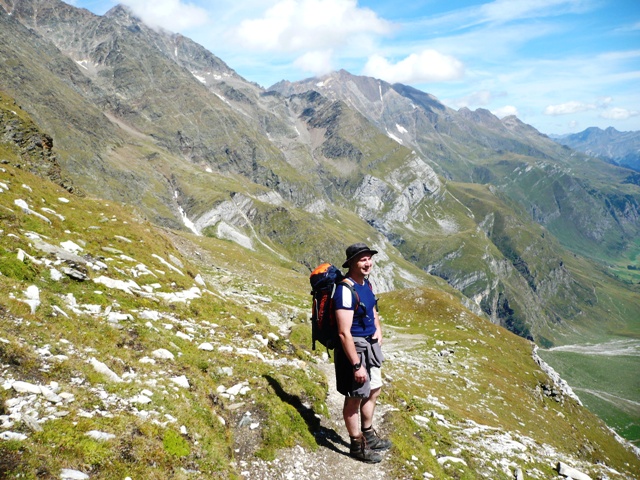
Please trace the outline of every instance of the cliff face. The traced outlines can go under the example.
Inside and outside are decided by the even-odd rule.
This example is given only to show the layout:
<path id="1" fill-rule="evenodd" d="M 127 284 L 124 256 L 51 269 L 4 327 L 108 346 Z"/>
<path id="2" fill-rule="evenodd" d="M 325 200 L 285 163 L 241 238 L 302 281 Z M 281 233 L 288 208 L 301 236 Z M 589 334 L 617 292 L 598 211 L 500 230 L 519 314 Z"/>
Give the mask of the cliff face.
<path id="1" fill-rule="evenodd" d="M 0 92 L 0 143 L 3 149 L 16 155 L 20 160 L 21 167 L 35 174 L 48 179 L 64 188 L 68 191 L 77 194 L 83 194 L 73 186 L 73 182 L 68 178 L 64 178 L 57 156 L 54 152 L 52 137 L 42 132 L 22 111 L 13 99 Z M 9 162 L 5 158 L 4 163 Z"/>

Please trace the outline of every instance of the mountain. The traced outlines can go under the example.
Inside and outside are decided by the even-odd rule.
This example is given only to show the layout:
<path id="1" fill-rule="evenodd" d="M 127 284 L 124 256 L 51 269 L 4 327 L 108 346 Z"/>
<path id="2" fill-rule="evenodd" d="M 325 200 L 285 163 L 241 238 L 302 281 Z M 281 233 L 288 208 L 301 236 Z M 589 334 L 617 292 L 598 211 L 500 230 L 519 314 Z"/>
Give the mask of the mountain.
<path id="1" fill-rule="evenodd" d="M 629 323 L 629 315 L 621 312 L 605 323 L 594 322 L 610 310 L 606 300 L 594 303 L 591 292 L 610 274 L 561 249 L 556 238 L 571 251 L 609 262 L 625 256 L 639 229 L 638 188 L 630 172 L 586 157 L 577 157 L 514 117 L 499 120 L 487 111 L 451 110 L 421 91 L 343 72 L 296 84 L 282 83 L 267 91 L 241 78 L 213 54 L 182 36 L 147 27 L 120 5 L 101 17 L 54 0 L 2 2 L 2 86 L 53 136 L 63 170 L 73 172 L 75 185 L 95 195 L 135 205 L 154 223 L 236 241 L 245 247 L 272 252 L 307 269 L 341 251 L 345 242 L 366 238 L 386 253 L 382 291 L 416 284 L 399 266 L 406 260 L 459 289 L 467 306 L 520 334 L 544 344 L 567 341 L 577 327 L 583 334 Z M 585 269 L 602 271 L 594 276 L 580 273 Z M 615 304 L 629 301 L 614 292 Z M 21 58 L 18 73 L 12 66 Z M 346 239 L 343 225 L 350 225 Z"/>
<path id="2" fill-rule="evenodd" d="M 55 149 L 59 183 L 89 197 L 127 205 L 143 220 L 198 243 L 217 242 L 252 259 L 304 276 L 321 261 L 341 264 L 345 245 L 363 240 L 378 250 L 374 282 L 377 291 L 388 293 L 410 289 L 434 289 L 483 318 L 545 346 L 626 340 L 638 337 L 639 283 L 636 254 L 640 223 L 638 174 L 564 148 L 513 116 L 500 120 L 485 110 L 450 110 L 428 93 L 340 71 L 323 78 L 294 83 L 283 82 L 268 91 L 244 79 L 205 48 L 180 35 L 150 28 L 120 5 L 101 17 L 55 0 L 0 0 L 0 88 L 43 132 L 45 143 Z M 620 403 L 613 399 L 600 410 L 619 412 Z M 221 246 L 216 255 L 226 255 Z"/>
<path id="3" fill-rule="evenodd" d="M 54 175 L 57 153 L 48 136 L 12 98 L 0 95 L 0 219 L 0 438 L 0 477 L 5 478 L 302 478 L 313 474 L 339 479 L 347 464 L 352 478 L 369 478 L 371 466 L 348 460 L 340 400 L 329 385 L 333 374 L 325 353 L 310 351 L 308 275 L 295 271 L 279 257 L 248 249 L 232 242 L 160 227 L 142 219 L 136 207 L 72 192 Z M 572 391 L 538 356 L 531 343 L 472 313 L 443 288 L 418 287 L 387 292 L 379 298 L 385 326 L 385 387 L 376 416 L 376 426 L 396 444 L 376 468 L 377 478 L 501 479 L 554 477 L 632 479 L 640 468 L 639 454 L 582 405 Z M 408 265 L 407 272 L 419 279 L 429 275 Z"/>
<path id="4" fill-rule="evenodd" d="M 516 332 L 544 343 L 557 341 L 576 329 L 606 331 L 610 326 L 593 324 L 590 318 L 601 318 L 608 305 L 591 305 L 594 286 L 579 271 L 587 267 L 559 247 L 553 235 L 569 250 L 607 262 L 626 255 L 639 230 L 638 187 L 631 172 L 585 157 L 577 157 L 515 118 L 498 119 L 486 111 L 450 110 L 433 97 L 408 87 L 338 72 L 322 79 L 278 86 L 266 91 L 240 77 L 218 58 L 183 36 L 150 29 L 120 5 L 101 17 L 54 0 L 2 2 L 3 87 L 51 133 L 60 154 L 60 167 L 75 174 L 75 184 L 93 194 L 135 205 L 152 221 L 161 225 L 229 239 L 252 249 L 265 249 L 308 268 L 342 250 L 345 235 L 337 219 L 350 226 L 351 239 L 368 238 L 390 257 L 380 288 L 386 290 L 415 284 L 397 265 L 402 258 L 443 279 L 465 295 L 467 306 Z M 625 325 L 624 313 L 610 321 Z M 19 71 L 12 66 L 21 58 Z"/>
<path id="5" fill-rule="evenodd" d="M 465 108 L 455 111 L 443 105 L 431 95 L 403 85 L 392 85 L 376 79 L 355 76 L 342 71 L 295 83 L 281 82 L 269 88 L 284 94 L 318 91 L 326 97 L 343 101 L 357 110 L 393 139 L 418 152 L 439 174 L 456 181 L 491 185 L 524 208 L 533 219 L 559 237 L 565 247 L 583 254 L 587 252 L 597 258 L 606 258 L 611 251 L 619 253 L 632 243 L 638 231 L 638 176 L 626 169 L 615 168 L 593 158 L 578 155 L 560 146 L 546 136 L 512 116 L 500 120 L 487 110 L 479 109 L 473 112 Z M 614 190 L 604 192 L 603 183 Z"/>
<path id="6" fill-rule="evenodd" d="M 559 143 L 591 156 L 599 157 L 617 165 L 627 167 L 640 172 L 640 132 L 619 132 L 614 127 L 609 127 L 605 130 L 595 127 L 590 127 L 579 133 L 558 136 L 553 138 Z"/>

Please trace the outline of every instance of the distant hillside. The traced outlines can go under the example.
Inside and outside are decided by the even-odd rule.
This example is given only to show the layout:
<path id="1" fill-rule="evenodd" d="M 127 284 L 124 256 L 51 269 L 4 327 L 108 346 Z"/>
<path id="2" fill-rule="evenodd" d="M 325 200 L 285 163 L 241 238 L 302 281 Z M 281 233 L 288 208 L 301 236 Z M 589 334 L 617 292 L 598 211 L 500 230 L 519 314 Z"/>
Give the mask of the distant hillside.
<path id="1" fill-rule="evenodd" d="M 556 142 L 591 156 L 602 158 L 612 163 L 640 171 L 640 132 L 628 131 L 630 132 L 621 132 L 612 127 L 603 130 L 597 127 L 590 127 L 583 131 L 578 133 L 553 137 Z"/>

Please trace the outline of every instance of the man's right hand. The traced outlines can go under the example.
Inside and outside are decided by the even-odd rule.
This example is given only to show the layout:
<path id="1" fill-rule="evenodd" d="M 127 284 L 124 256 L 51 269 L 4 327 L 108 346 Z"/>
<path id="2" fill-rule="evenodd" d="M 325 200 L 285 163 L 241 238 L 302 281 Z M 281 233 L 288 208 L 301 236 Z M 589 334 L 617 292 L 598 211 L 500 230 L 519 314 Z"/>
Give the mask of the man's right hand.
<path id="1" fill-rule="evenodd" d="M 354 379 L 357 383 L 362 384 L 366 383 L 367 377 L 367 372 L 366 370 L 362 365 L 359 369 L 354 372 Z"/>

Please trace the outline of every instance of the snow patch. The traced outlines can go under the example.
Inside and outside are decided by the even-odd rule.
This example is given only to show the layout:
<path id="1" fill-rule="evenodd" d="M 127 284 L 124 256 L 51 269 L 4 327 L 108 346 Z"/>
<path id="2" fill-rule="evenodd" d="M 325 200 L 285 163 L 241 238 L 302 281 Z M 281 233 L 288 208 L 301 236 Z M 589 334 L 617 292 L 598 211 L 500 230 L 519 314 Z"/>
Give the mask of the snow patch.
<path id="1" fill-rule="evenodd" d="M 196 72 L 191 72 L 194 77 L 203 84 L 207 85 L 206 84 L 206 78 L 202 76 L 197 75 Z"/>
<path id="2" fill-rule="evenodd" d="M 189 229 L 195 234 L 200 236 L 201 235 L 199 231 L 197 229 L 195 225 L 187 216 L 184 210 L 181 206 L 178 206 L 179 211 L 184 225 Z"/>
<path id="3" fill-rule="evenodd" d="M 387 136 L 398 143 L 402 145 L 403 145 L 403 141 L 398 137 L 393 134 L 387 129 L 386 132 Z"/>

